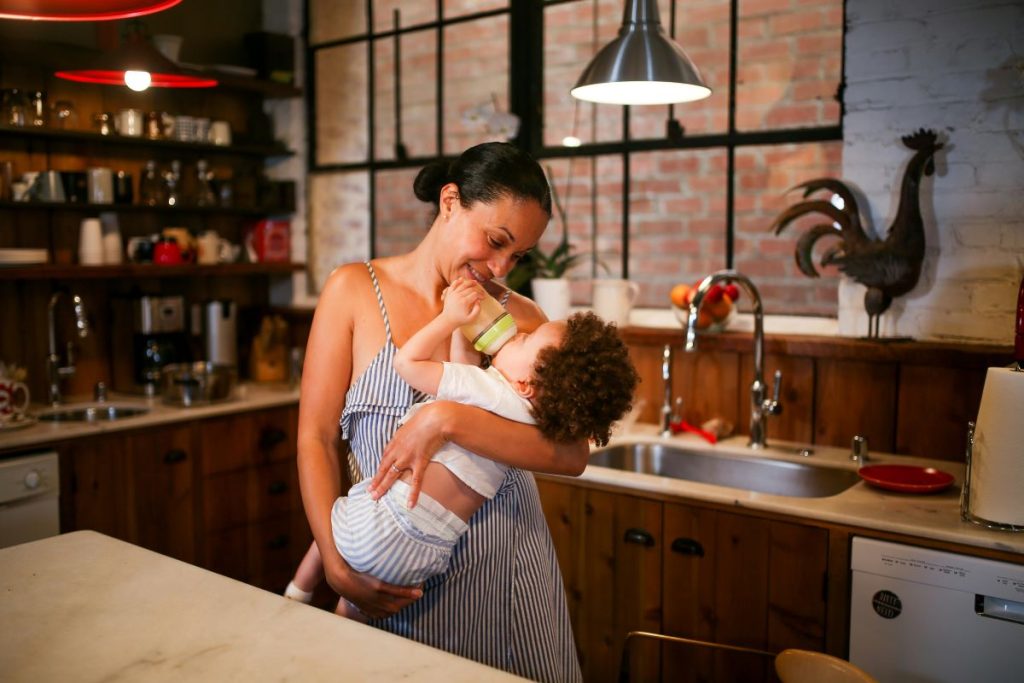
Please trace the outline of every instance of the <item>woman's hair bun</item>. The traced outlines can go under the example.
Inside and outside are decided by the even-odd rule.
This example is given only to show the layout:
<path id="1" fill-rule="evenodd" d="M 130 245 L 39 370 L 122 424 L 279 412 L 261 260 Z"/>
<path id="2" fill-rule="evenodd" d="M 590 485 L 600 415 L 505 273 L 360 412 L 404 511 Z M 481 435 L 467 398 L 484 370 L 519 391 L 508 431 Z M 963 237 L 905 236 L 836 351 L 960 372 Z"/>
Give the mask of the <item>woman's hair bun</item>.
<path id="1" fill-rule="evenodd" d="M 442 160 L 435 160 L 424 166 L 417 175 L 413 184 L 414 194 L 419 200 L 437 205 L 439 204 L 441 188 L 449 182 L 448 175 L 449 162 Z"/>

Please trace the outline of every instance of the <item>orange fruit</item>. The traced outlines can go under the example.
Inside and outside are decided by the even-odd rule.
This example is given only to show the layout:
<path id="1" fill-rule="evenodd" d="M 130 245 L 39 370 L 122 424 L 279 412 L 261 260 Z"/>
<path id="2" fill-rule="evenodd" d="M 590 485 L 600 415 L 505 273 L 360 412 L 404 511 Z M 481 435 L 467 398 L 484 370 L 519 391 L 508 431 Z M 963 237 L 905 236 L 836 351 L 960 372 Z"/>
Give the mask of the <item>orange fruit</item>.
<path id="1" fill-rule="evenodd" d="M 689 305 L 689 297 L 691 289 L 688 285 L 681 283 L 671 288 L 670 295 L 670 299 L 673 305 L 683 308 Z"/>
<path id="2" fill-rule="evenodd" d="M 706 329 L 715 321 L 707 310 L 706 304 L 699 310 L 696 325 L 696 329 Z"/>
<path id="3" fill-rule="evenodd" d="M 717 322 L 724 320 L 729 314 L 732 308 L 732 301 L 727 294 L 723 293 L 717 300 L 712 301 L 710 296 L 706 299 L 702 306 L 702 312 L 707 311 L 713 320 Z"/>

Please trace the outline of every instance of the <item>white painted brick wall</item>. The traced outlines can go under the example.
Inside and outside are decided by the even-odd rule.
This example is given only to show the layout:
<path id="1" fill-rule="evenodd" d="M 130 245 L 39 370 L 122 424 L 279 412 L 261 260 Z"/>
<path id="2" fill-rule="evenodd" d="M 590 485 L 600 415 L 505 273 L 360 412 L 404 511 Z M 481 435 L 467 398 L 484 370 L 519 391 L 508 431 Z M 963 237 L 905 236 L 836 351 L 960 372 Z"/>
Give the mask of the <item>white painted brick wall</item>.
<path id="1" fill-rule="evenodd" d="M 915 290 L 895 302 L 882 321 L 882 334 L 975 342 L 1012 343 L 1017 290 L 1024 274 L 1024 2 L 988 0 L 849 0 L 847 7 L 846 74 L 843 175 L 867 200 L 865 219 L 883 236 L 895 215 L 902 172 L 911 155 L 898 138 L 924 126 L 939 130 L 949 143 L 938 159 L 937 174 L 923 182 L 922 211 L 926 218 L 928 247 L 922 278 Z M 862 336 L 868 327 L 863 307 L 864 288 L 844 278 L 839 291 L 839 330 L 846 336 Z"/>

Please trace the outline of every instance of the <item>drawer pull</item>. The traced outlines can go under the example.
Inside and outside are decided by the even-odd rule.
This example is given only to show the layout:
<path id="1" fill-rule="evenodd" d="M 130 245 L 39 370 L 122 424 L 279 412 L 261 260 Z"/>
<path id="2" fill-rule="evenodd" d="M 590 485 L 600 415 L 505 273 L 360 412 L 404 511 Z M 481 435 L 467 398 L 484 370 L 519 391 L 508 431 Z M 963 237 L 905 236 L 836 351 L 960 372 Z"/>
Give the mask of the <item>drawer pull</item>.
<path id="1" fill-rule="evenodd" d="M 259 450 L 269 450 L 286 440 L 286 434 L 284 430 L 273 427 L 266 427 L 261 431 L 258 444 Z"/>
<path id="2" fill-rule="evenodd" d="M 271 539 L 267 542 L 268 549 L 273 549 L 275 550 L 284 548 L 289 545 L 289 536 L 286 534 L 281 534 Z"/>
<path id="3" fill-rule="evenodd" d="M 268 485 L 267 490 L 268 494 L 273 495 L 279 495 L 284 493 L 288 491 L 288 484 L 283 481 L 275 481 Z"/>
<path id="4" fill-rule="evenodd" d="M 636 544 L 646 547 L 651 547 L 655 545 L 655 541 L 652 535 L 648 532 L 644 530 L 635 528 L 630 528 L 625 532 L 623 540 L 627 543 Z"/>
<path id="5" fill-rule="evenodd" d="M 185 461 L 187 458 L 187 453 L 181 449 L 173 449 L 166 452 L 163 459 L 166 464 L 173 464 Z"/>
<path id="6" fill-rule="evenodd" d="M 672 543 L 670 547 L 673 552 L 685 555 L 699 557 L 703 557 L 705 553 L 701 543 L 693 539 L 687 538 L 677 538 Z"/>

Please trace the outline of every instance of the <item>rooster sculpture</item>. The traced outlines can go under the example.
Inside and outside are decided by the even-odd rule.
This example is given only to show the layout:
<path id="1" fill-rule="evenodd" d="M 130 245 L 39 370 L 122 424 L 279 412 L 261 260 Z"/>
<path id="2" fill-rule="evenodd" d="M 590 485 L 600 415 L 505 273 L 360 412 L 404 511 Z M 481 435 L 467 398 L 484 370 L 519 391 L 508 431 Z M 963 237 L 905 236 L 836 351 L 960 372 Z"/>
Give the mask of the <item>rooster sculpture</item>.
<path id="1" fill-rule="evenodd" d="M 795 218 L 814 213 L 822 214 L 831 221 L 817 225 L 798 238 L 795 254 L 796 262 L 801 272 L 810 277 L 820 277 L 813 263 L 812 251 L 816 242 L 823 237 L 837 237 L 841 242 L 827 249 L 820 258 L 821 266 L 836 265 L 841 272 L 867 287 L 864 304 L 869 320 L 868 337 L 879 337 L 879 316 L 887 310 L 894 298 L 910 292 L 919 280 L 925 249 L 924 226 L 919 204 L 921 177 L 934 174 L 934 154 L 943 147 L 934 131 L 923 129 L 902 138 L 903 144 L 914 152 L 902 179 L 898 210 L 884 240 L 872 238 L 865 233 L 860 218 L 860 212 L 853 194 L 843 182 L 829 178 L 818 178 L 800 184 L 791 189 L 803 189 L 805 199 L 822 190 L 838 195 L 842 201 L 842 209 L 825 199 L 803 201 L 784 210 L 772 224 L 771 229 L 778 236 Z"/>

